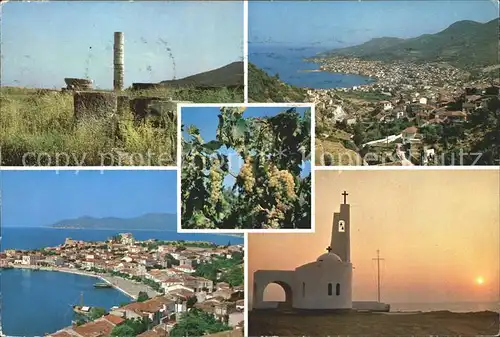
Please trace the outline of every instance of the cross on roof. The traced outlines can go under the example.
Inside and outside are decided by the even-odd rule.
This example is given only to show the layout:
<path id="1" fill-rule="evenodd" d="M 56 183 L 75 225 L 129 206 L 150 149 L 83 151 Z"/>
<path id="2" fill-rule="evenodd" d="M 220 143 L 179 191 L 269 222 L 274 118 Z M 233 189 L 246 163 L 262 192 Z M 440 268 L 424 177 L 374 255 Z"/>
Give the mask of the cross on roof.
<path id="1" fill-rule="evenodd" d="M 348 194 L 345 190 L 342 194 L 344 197 L 344 204 L 346 204 L 346 198 Z"/>
<path id="2" fill-rule="evenodd" d="M 328 252 L 329 254 L 332 250 L 332 249 L 329 245 L 326 249 Z"/>

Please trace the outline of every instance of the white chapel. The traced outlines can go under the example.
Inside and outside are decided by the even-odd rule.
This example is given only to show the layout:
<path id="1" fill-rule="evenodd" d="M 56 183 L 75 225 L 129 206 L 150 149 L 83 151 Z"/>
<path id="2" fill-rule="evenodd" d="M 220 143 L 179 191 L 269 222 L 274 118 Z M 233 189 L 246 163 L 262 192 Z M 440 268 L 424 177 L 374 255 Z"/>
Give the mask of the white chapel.
<path id="1" fill-rule="evenodd" d="M 296 309 L 352 309 L 353 305 L 352 298 L 352 272 L 353 268 L 350 259 L 350 206 L 347 202 L 347 193 L 343 192 L 343 202 L 340 206 L 340 212 L 333 215 L 332 235 L 330 244 L 326 249 L 326 253 L 322 254 L 314 261 L 298 267 L 294 270 L 259 270 L 254 273 L 253 304 L 253 309 L 268 309 L 276 307 L 276 302 L 267 302 L 263 300 L 264 290 L 269 283 L 277 283 L 285 290 L 286 304 Z"/>

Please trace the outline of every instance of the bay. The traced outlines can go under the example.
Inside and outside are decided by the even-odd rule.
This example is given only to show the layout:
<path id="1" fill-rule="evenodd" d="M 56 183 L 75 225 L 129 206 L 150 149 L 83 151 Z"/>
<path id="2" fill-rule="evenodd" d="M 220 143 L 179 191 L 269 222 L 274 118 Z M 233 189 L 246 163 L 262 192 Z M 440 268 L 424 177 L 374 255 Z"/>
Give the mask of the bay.
<path id="1" fill-rule="evenodd" d="M 319 71 L 319 64 L 305 61 L 306 58 L 313 57 L 331 48 L 290 46 L 277 45 L 255 44 L 250 43 L 248 47 L 249 61 L 265 71 L 271 76 L 278 74 L 280 79 L 284 82 L 295 86 L 316 89 L 345 88 L 364 85 L 372 83 L 373 79 L 363 76 L 350 74 L 334 73 Z"/>
<path id="2" fill-rule="evenodd" d="M 108 311 L 112 307 L 131 300 L 120 291 L 112 288 L 97 289 L 92 286 L 98 279 L 91 277 L 58 272 L 11 269 L 2 271 L 0 278 L 0 288 L 2 305 L 1 309 L 2 327 L 3 333 L 9 336 L 22 336 L 29 337 L 42 336 L 46 333 L 51 333 L 71 324 L 74 317 L 71 305 L 80 304 L 82 292 L 85 305 L 105 307 Z M 137 240 L 158 239 L 168 241 L 178 240 L 195 241 L 207 241 L 222 245 L 229 244 L 243 244 L 243 238 L 226 235 L 210 234 L 183 234 L 171 231 L 136 231 L 102 230 L 34 228 L 3 227 L 2 232 L 1 249 L 36 249 L 63 244 L 66 238 L 88 241 L 103 241 L 110 237 L 119 233 L 128 232 L 132 233 Z"/>

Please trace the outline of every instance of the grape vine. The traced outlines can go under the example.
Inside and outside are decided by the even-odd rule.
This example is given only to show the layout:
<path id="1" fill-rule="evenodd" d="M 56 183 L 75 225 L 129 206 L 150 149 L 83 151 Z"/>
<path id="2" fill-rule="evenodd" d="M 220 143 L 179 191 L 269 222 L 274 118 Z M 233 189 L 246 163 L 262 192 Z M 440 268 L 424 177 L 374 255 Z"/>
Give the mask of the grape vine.
<path id="1" fill-rule="evenodd" d="M 309 109 L 301 116 L 294 107 L 270 117 L 256 118 L 245 118 L 243 108 L 221 108 L 215 140 L 206 142 L 202 139 L 199 129 L 194 126 L 188 126 L 186 130 L 189 137 L 185 137 L 182 142 L 182 170 L 181 175 L 182 203 L 181 228 L 190 229 L 262 229 L 311 228 L 311 175 L 301 177 L 304 161 L 310 160 L 311 146 L 311 123 Z M 230 165 L 230 158 L 224 148 L 236 151 L 243 162 L 238 172 L 232 172 Z M 230 186 L 225 182 L 227 177 L 232 177 L 235 183 Z M 186 126 L 182 125 L 183 132 Z"/>

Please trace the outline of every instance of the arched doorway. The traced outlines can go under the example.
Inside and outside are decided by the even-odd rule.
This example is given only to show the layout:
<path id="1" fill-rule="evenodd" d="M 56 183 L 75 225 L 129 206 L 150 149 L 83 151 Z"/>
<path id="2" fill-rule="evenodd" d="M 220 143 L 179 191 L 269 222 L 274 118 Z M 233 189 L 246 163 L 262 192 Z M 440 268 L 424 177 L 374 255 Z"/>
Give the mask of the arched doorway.
<path id="1" fill-rule="evenodd" d="M 266 284 L 262 284 L 261 297 L 259 303 L 260 303 L 259 307 L 264 308 L 269 308 L 288 309 L 292 308 L 293 300 L 293 292 L 291 287 L 288 283 L 281 281 L 273 281 Z M 256 284 L 253 286 L 256 287 Z"/>
<path id="2" fill-rule="evenodd" d="M 263 296 L 263 302 L 278 302 L 278 309 L 287 309 L 292 308 L 293 300 L 293 292 L 291 287 L 287 283 L 280 281 L 275 281 L 266 285 L 264 289 Z"/>

